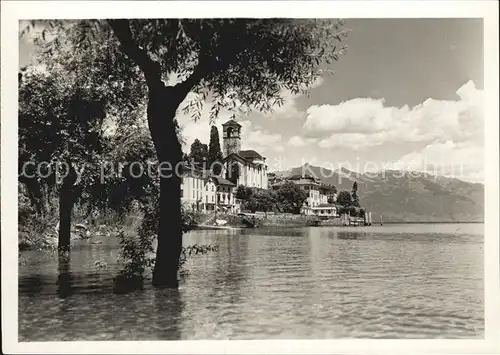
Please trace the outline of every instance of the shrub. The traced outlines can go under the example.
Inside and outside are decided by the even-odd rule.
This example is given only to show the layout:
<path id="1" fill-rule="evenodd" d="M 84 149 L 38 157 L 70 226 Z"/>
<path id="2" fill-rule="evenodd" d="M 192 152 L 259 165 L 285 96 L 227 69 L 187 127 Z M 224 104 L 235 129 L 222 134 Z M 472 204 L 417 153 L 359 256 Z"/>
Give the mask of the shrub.
<path id="1" fill-rule="evenodd" d="M 23 194 L 19 194 L 18 201 L 18 245 L 20 251 L 29 249 L 46 250 L 44 249 L 51 250 L 58 246 L 50 242 L 55 238 L 57 238 L 57 232 L 54 228 L 57 222 L 57 218 L 55 214 L 43 214 L 37 213 L 35 209 L 27 197 Z"/>
<path id="2" fill-rule="evenodd" d="M 158 205 L 154 203 L 148 205 L 144 205 L 142 211 L 142 223 L 136 231 L 130 231 L 127 233 L 121 231 L 118 236 L 121 248 L 120 255 L 120 261 L 123 265 L 123 269 L 119 273 L 114 280 L 114 288 L 116 293 L 123 293 L 138 289 L 142 289 L 145 278 L 152 273 L 155 261 L 153 244 L 158 226 Z M 218 250 L 218 246 L 208 245 L 195 245 L 182 248 L 179 263 L 179 275 L 182 277 L 188 274 L 184 267 L 186 261 L 190 256 L 207 254 Z M 182 229 L 183 233 L 194 229 L 199 220 L 199 213 L 182 207 Z"/>

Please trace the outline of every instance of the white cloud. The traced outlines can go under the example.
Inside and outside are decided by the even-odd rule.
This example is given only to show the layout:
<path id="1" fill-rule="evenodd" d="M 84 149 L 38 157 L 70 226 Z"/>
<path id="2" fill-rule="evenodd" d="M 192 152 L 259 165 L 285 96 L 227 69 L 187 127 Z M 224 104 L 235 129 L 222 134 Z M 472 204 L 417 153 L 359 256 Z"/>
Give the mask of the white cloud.
<path id="1" fill-rule="evenodd" d="M 306 143 L 302 137 L 298 136 L 294 136 L 290 138 L 288 142 L 288 145 L 299 147 L 307 145 L 306 144 Z"/>
<path id="2" fill-rule="evenodd" d="M 277 145 L 272 148 L 277 152 L 283 152 L 285 151 L 285 147 L 282 145 Z"/>
<path id="3" fill-rule="evenodd" d="M 484 177 L 484 150 L 482 146 L 471 142 L 464 142 L 456 143 L 451 141 L 433 143 L 426 146 L 422 149 L 405 155 L 395 162 L 393 168 L 400 170 L 407 170 L 425 172 L 435 175 L 454 177 L 464 180 L 481 182 Z"/>
<path id="4" fill-rule="evenodd" d="M 303 127 L 306 134 L 310 137 L 317 137 L 321 138 L 319 145 L 326 148 L 339 147 L 346 147 L 359 150 L 387 142 L 445 142 L 449 140 L 456 142 L 477 141 L 481 143 L 483 123 L 482 91 L 477 89 L 473 82 L 469 81 L 456 91 L 460 100 L 453 101 L 429 99 L 411 109 L 407 106 L 399 107 L 385 106 L 384 99 L 362 98 L 357 98 L 334 105 L 311 106 L 307 111 L 307 117 Z"/>
<path id="5" fill-rule="evenodd" d="M 347 148 L 360 151 L 389 142 L 395 143 L 404 142 L 421 142 L 424 146 L 411 153 L 402 156 L 399 160 L 384 167 L 405 170 L 425 171 L 436 175 L 453 176 L 465 180 L 480 181 L 484 175 L 483 150 L 483 91 L 477 89 L 471 80 L 456 91 L 457 100 L 435 100 L 430 98 L 411 108 L 407 106 L 399 107 L 386 106 L 383 99 L 357 98 L 335 105 L 311 106 L 307 111 L 307 117 L 303 127 L 305 136 L 319 138 L 318 145 L 323 148 Z"/>
<path id="6" fill-rule="evenodd" d="M 328 137 L 320 140 L 318 143 L 319 147 L 326 148 L 347 147 L 353 150 L 358 151 L 366 148 L 370 146 L 374 146 L 382 144 L 388 141 L 388 135 L 384 132 L 378 132 L 373 134 L 351 133 L 336 133 L 332 134 Z"/>
<path id="7" fill-rule="evenodd" d="M 241 132 L 241 149 L 252 149 L 262 154 L 268 151 L 282 152 L 286 148 L 281 144 L 282 138 L 281 134 L 273 133 L 263 129 L 257 129 L 250 120 L 236 121 L 242 125 Z M 186 153 L 189 152 L 191 144 L 198 138 L 202 143 L 208 144 L 210 135 L 211 123 L 209 119 L 210 104 L 205 104 L 200 118 L 196 121 L 192 118 L 190 113 L 186 114 L 179 110 L 176 117 L 182 129 L 182 136 L 184 140 L 183 149 Z M 217 118 L 214 122 L 218 128 L 221 147 L 223 150 L 222 124 L 231 118 L 232 113 L 226 110 L 222 110 Z M 194 97 L 194 94 L 190 94 L 183 104 L 179 107 L 182 107 Z"/>
<path id="8" fill-rule="evenodd" d="M 286 150 L 283 145 L 277 144 L 283 139 L 280 134 L 271 133 L 267 131 L 260 125 L 253 126 L 249 120 L 239 121 L 242 126 L 242 149 L 259 149 L 263 152 L 269 149 L 279 152 Z M 199 120 L 195 121 L 191 116 L 191 113 L 186 114 L 179 109 L 177 113 L 177 118 L 179 123 L 182 128 L 182 135 L 184 139 L 183 150 L 188 151 L 191 144 L 197 138 L 203 142 L 208 144 L 209 139 L 210 125 L 209 117 L 210 103 L 206 102 Z M 265 115 L 274 118 L 284 118 L 291 119 L 301 117 L 305 114 L 297 108 L 295 100 L 302 95 L 295 95 L 285 89 L 281 94 L 284 100 L 284 104 L 280 107 L 275 107 L 273 112 Z M 222 129 L 221 124 L 230 119 L 233 113 L 227 110 L 221 110 L 215 123 L 219 130 L 221 146 L 222 144 Z M 174 85 L 181 79 L 175 74 L 171 74 L 168 78 L 169 85 Z M 197 98 L 197 94 L 189 93 L 180 108 L 185 106 L 188 102 Z M 312 84 L 311 88 L 319 87 L 324 80 L 320 77 Z"/>
<path id="9" fill-rule="evenodd" d="M 260 153 L 262 153 L 271 149 L 279 152 L 284 151 L 284 147 L 279 143 L 283 140 L 281 134 L 275 133 L 271 133 L 265 130 L 256 130 L 251 121 L 246 120 L 238 122 L 242 125 L 241 132 L 241 141 L 242 149 L 251 149 L 255 150 Z"/>
<path id="10" fill-rule="evenodd" d="M 303 147 L 314 142 L 316 142 L 316 139 L 312 138 L 307 138 L 305 139 L 300 136 L 294 136 L 289 139 L 287 144 L 291 146 L 299 147 Z"/>

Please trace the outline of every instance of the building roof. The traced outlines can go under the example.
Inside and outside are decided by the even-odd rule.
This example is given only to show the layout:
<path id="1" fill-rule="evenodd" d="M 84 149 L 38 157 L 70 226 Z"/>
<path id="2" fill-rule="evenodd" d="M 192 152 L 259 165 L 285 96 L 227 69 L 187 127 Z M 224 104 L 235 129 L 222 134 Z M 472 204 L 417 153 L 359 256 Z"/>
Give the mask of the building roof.
<path id="1" fill-rule="evenodd" d="M 320 185 L 320 189 L 328 191 L 335 191 L 336 189 L 336 187 L 330 184 L 326 184 L 322 183 Z"/>
<path id="2" fill-rule="evenodd" d="M 228 121 L 221 125 L 224 127 L 227 126 L 241 127 L 242 126 L 233 119 L 232 119 Z"/>
<path id="3" fill-rule="evenodd" d="M 196 166 L 191 165 L 184 163 L 183 162 L 181 172 L 190 176 L 198 178 L 207 180 L 211 179 L 215 180 L 216 185 L 217 184 L 223 185 L 236 186 L 233 183 L 219 176 L 218 176 L 207 170 L 202 169 Z"/>
<path id="4" fill-rule="evenodd" d="M 301 185 L 309 185 L 320 186 L 320 184 L 314 181 L 307 179 L 301 178 L 303 179 L 295 180 L 291 180 L 294 184 Z"/>
<path id="5" fill-rule="evenodd" d="M 225 179 L 221 177 L 215 176 L 212 177 L 217 181 L 217 184 L 222 185 L 232 186 L 236 186 L 235 184 L 230 181 Z"/>
<path id="6" fill-rule="evenodd" d="M 336 208 L 338 207 L 334 204 L 320 204 L 317 206 L 315 207 L 321 207 L 326 208 L 324 207 L 332 208 Z"/>
<path id="7" fill-rule="evenodd" d="M 237 154 L 246 159 L 263 159 L 263 157 L 258 153 L 254 150 L 239 150 L 241 151 Z"/>
<path id="8" fill-rule="evenodd" d="M 262 165 L 262 163 L 258 163 L 253 161 L 252 159 L 244 157 L 240 155 L 235 153 L 231 153 L 226 157 L 222 160 L 225 162 L 232 159 L 242 161 L 240 162 L 245 163 L 252 166 L 257 166 Z"/>

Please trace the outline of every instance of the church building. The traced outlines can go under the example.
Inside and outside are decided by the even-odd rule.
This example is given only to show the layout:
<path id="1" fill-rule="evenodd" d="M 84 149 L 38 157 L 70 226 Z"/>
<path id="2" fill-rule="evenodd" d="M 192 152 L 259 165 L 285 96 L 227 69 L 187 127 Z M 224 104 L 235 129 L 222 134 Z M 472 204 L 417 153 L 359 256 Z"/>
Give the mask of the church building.
<path id="1" fill-rule="evenodd" d="M 230 120 L 222 125 L 223 129 L 223 152 L 224 174 L 227 180 L 233 182 L 236 186 L 243 185 L 243 186 L 267 189 L 268 185 L 267 175 L 268 169 L 265 161 L 265 157 L 253 150 L 241 150 L 241 125 L 234 120 Z"/>

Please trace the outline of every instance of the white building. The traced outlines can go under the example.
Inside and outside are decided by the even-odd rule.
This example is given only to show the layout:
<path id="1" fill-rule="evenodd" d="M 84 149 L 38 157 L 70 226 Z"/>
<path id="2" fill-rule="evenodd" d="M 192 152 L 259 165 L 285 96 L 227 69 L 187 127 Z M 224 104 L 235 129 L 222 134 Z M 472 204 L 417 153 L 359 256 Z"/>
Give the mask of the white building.
<path id="1" fill-rule="evenodd" d="M 277 188 L 287 182 L 291 182 L 297 185 L 306 193 L 307 197 L 306 201 L 301 209 L 301 213 L 308 215 L 322 215 L 331 217 L 337 215 L 337 209 L 334 203 L 336 200 L 336 196 L 335 187 L 321 183 L 319 180 L 310 176 L 296 175 L 284 180 L 275 182 L 272 186 L 273 188 Z"/>
<path id="2" fill-rule="evenodd" d="M 207 172 L 185 164 L 182 170 L 181 189 L 181 202 L 188 208 L 202 212 L 208 212 L 218 210 L 224 210 L 228 212 L 238 212 L 239 208 L 238 204 L 234 197 L 234 189 L 235 185 L 231 182 L 220 177 L 213 176 Z"/>
<path id="3" fill-rule="evenodd" d="M 240 202 L 235 197 L 236 187 L 240 185 L 264 189 L 268 189 L 268 169 L 264 157 L 253 150 L 241 150 L 241 125 L 234 120 L 230 120 L 222 125 L 223 129 L 223 170 L 219 176 L 213 175 L 203 170 L 186 164 L 182 170 L 181 197 L 182 203 L 190 208 L 205 212 L 217 210 L 235 213 L 240 211 Z"/>

